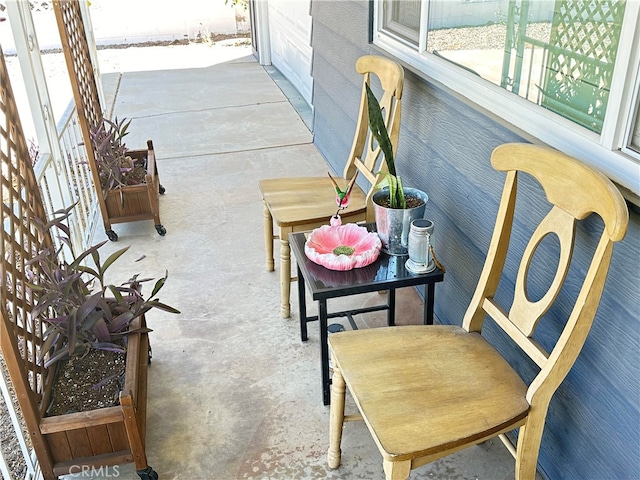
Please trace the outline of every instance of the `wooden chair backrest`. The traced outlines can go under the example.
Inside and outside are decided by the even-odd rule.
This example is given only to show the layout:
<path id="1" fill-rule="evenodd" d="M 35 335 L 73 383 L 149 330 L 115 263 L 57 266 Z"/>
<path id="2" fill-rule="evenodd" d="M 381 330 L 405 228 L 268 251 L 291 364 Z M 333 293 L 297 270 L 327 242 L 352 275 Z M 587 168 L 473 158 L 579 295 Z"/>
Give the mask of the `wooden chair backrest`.
<path id="1" fill-rule="evenodd" d="M 404 76 L 403 68 L 399 64 L 381 56 L 367 55 L 359 58 L 356 63 L 356 71 L 363 76 L 362 89 L 360 107 L 354 140 L 350 154 L 344 170 L 344 179 L 350 179 L 357 174 L 362 174 L 371 185 L 368 192 L 367 199 L 367 205 L 374 191 L 373 187 L 379 183 L 383 174 L 379 172 L 387 172 L 386 163 L 379 161 L 382 157 L 381 150 L 370 133 L 365 84 L 369 84 L 374 91 L 374 87 L 371 83 L 371 75 L 374 74 L 378 79 L 382 88 L 382 96 L 377 96 L 380 106 L 383 111 L 385 122 L 395 157 L 399 137 Z"/>
<path id="2" fill-rule="evenodd" d="M 46 327 L 40 319 L 32 317 L 31 313 L 37 302 L 36 294 L 26 287 L 27 282 L 33 282 L 31 275 L 39 274 L 34 266 L 26 264 L 44 246 L 51 245 L 51 238 L 40 234 L 36 227 L 36 219 L 45 220 L 46 216 L 41 194 L 33 169 L 32 162 L 22 128 L 3 55 L 0 50 L 0 158 L 2 207 L 0 211 L 0 221 L 3 227 L 0 248 L 0 346 L 27 426 L 32 433 L 31 438 L 34 443 L 38 442 L 38 425 L 48 404 L 55 368 L 45 368 L 39 359 L 42 343 L 42 333 Z"/>
<path id="3" fill-rule="evenodd" d="M 552 149 L 528 144 L 508 144 L 497 147 L 493 152 L 491 160 L 494 169 L 507 172 L 506 179 L 495 227 L 485 265 L 476 290 L 464 319 L 463 328 L 480 333 L 485 316 L 489 315 L 539 367 L 540 371 L 530 385 L 527 394 L 532 414 L 539 415 L 540 434 L 550 399 L 573 365 L 585 341 L 593 321 L 604 286 L 614 243 L 624 237 L 628 222 L 628 210 L 620 192 L 606 176 L 570 157 Z M 576 223 L 594 212 L 602 218 L 604 228 L 574 305 L 561 334 L 551 351 L 547 352 L 532 337 L 540 319 L 549 309 L 557 297 L 566 277 L 571 261 L 576 234 Z M 494 298 L 505 263 L 513 224 L 519 171 L 532 175 L 541 185 L 551 206 L 550 211 L 537 227 L 524 251 L 517 275 L 512 305 L 508 312 Z M 527 278 L 534 254 L 544 237 L 555 233 L 560 243 L 560 256 L 556 273 L 546 294 L 536 301 L 531 301 L 527 295 Z"/>
<path id="4" fill-rule="evenodd" d="M 92 179 L 100 197 L 102 196 L 99 173 L 96 163 L 95 153 L 91 141 L 91 130 L 103 123 L 103 111 L 100 101 L 93 63 L 91 57 L 80 3 L 76 0 L 54 0 L 53 5 L 68 70 L 82 134 L 86 149 L 88 162 L 92 173 Z M 103 206 L 100 201 L 101 211 Z M 106 211 L 102 211 L 103 217 Z"/>

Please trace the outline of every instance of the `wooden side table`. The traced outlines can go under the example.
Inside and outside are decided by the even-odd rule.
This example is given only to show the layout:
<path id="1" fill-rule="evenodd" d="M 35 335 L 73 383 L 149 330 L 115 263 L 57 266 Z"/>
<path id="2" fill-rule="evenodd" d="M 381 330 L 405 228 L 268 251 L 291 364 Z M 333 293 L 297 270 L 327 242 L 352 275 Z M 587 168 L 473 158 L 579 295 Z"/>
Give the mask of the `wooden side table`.
<path id="1" fill-rule="evenodd" d="M 308 338 L 307 322 L 319 320 L 320 334 L 322 384 L 324 405 L 330 404 L 330 393 L 329 356 L 327 339 L 328 338 L 328 318 L 347 317 L 351 319 L 355 314 L 387 310 L 387 323 L 391 326 L 395 324 L 395 292 L 397 288 L 425 285 L 424 324 L 433 324 L 433 315 L 435 284 L 444 280 L 444 272 L 437 268 L 432 272 L 424 274 L 414 274 L 406 270 L 405 265 L 408 256 L 392 256 L 382 252 L 377 260 L 368 266 L 347 271 L 336 271 L 330 270 L 309 260 L 304 252 L 307 233 L 299 232 L 289 235 L 291 250 L 296 259 L 298 274 L 298 292 L 300 315 L 300 326 L 301 340 L 305 342 Z M 380 291 L 387 291 L 387 302 L 380 305 L 338 312 L 328 312 L 327 299 Z M 307 316 L 306 301 L 306 287 L 311 292 L 313 300 L 318 301 L 318 316 Z M 375 225 L 366 225 L 371 231 Z"/>

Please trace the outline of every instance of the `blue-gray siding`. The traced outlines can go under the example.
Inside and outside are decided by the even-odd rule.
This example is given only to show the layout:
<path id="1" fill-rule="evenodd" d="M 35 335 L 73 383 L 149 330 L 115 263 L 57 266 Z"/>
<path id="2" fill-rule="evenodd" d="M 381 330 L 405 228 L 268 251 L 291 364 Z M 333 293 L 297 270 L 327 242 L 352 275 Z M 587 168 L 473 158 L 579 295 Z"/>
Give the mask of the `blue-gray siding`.
<path id="1" fill-rule="evenodd" d="M 595 322 L 582 354 L 552 401 L 539 460 L 541 474 L 550 479 L 624 480 L 640 478 L 640 221 L 637 213 L 632 212 L 628 233 L 624 241 L 616 245 L 607 283 Z M 407 185 L 424 189 L 430 197 L 426 215 L 436 223 L 436 251 L 447 268 L 445 282 L 437 286 L 436 315 L 444 323 L 460 323 L 482 267 L 498 205 L 504 176 L 490 168 L 490 154 L 494 147 L 503 143 L 528 141 L 518 134 L 441 88 L 407 71 L 404 97 L 402 127 L 398 152 L 398 167 Z M 314 141 L 333 169 L 341 174 L 352 140 L 358 106 L 361 80 L 353 66 L 360 55 L 378 52 L 368 43 L 369 5 L 366 1 L 333 1 L 312 2 L 313 27 Z M 570 271 L 568 284 L 555 308 L 546 316 L 536 336 L 544 345 L 558 337 L 558 327 L 576 293 L 576 284 L 584 274 L 587 260 L 602 224 L 590 218 L 577 232 L 586 246 L 575 251 L 576 264 Z M 516 240 L 518 249 L 522 250 L 535 220 L 546 214 L 544 203 L 536 199 L 537 184 L 524 177 L 517 211 L 526 213 L 517 225 Z M 535 371 L 528 362 L 513 353 L 510 345 L 488 324 L 490 336 L 527 378 Z M 554 265 L 533 270 L 532 275 L 547 282 Z M 548 241 L 539 254 L 541 259 L 553 258 L 554 244 Z M 508 267 L 510 282 L 514 280 L 517 264 L 511 260 Z"/>

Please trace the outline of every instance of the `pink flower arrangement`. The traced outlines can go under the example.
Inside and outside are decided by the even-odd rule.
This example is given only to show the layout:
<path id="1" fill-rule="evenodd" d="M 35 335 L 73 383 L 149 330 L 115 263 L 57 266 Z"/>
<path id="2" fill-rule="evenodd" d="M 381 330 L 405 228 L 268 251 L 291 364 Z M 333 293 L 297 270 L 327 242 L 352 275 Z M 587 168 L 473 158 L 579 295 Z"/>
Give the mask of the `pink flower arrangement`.
<path id="1" fill-rule="evenodd" d="M 305 253 L 310 260 L 331 270 L 345 271 L 366 266 L 372 263 L 378 258 L 382 244 L 376 232 L 368 232 L 366 228 L 353 224 L 344 225 L 325 225 L 312 231 L 309 235 L 305 244 Z"/>

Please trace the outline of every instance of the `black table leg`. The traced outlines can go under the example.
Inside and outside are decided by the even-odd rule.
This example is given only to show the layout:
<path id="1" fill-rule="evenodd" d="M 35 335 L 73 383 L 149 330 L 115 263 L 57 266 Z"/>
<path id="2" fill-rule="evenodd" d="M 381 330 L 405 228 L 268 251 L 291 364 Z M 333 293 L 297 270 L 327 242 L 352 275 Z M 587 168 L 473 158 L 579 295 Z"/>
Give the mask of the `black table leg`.
<path id="1" fill-rule="evenodd" d="M 298 286 L 299 314 L 300 327 L 301 341 L 308 341 L 307 321 L 306 308 L 305 283 L 304 277 L 299 267 L 297 268 Z"/>
<path id="2" fill-rule="evenodd" d="M 435 285 L 433 283 L 425 285 L 425 295 L 424 314 L 423 312 L 424 317 L 423 321 L 424 325 L 433 325 L 434 305 Z"/>
<path id="3" fill-rule="evenodd" d="M 396 292 L 394 288 L 388 289 L 388 305 L 387 320 L 388 326 L 395 326 L 395 294 Z"/>
<path id="4" fill-rule="evenodd" d="M 318 300 L 319 308 L 320 337 L 321 357 L 322 382 L 323 394 L 323 405 L 329 405 L 330 401 L 330 386 L 329 363 L 328 331 L 327 318 L 328 314 L 327 307 L 327 300 Z"/>

